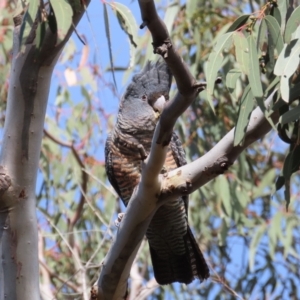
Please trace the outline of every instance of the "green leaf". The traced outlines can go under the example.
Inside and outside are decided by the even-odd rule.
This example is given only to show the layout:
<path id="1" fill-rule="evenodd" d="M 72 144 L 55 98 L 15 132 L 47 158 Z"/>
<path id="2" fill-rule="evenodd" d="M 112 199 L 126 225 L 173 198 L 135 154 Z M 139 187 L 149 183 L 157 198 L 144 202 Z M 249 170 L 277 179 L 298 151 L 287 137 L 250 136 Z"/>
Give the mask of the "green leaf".
<path id="1" fill-rule="evenodd" d="M 260 52 L 258 51 L 262 52 L 263 50 L 263 48 L 267 38 L 267 28 L 266 21 L 263 19 L 262 19 L 259 25 L 257 41 L 257 51 Z"/>
<path id="2" fill-rule="evenodd" d="M 236 58 L 237 62 L 238 62 L 243 73 L 248 75 L 249 71 L 249 50 L 248 43 L 246 38 L 242 32 L 235 32 L 233 35 L 233 40 L 235 48 Z"/>
<path id="3" fill-rule="evenodd" d="M 294 239 L 293 232 L 294 228 L 297 228 L 299 223 L 299 220 L 296 218 L 292 216 L 292 217 L 287 218 L 287 222 L 285 234 L 285 238 L 283 242 L 284 252 L 284 257 L 288 257 L 287 256 L 290 252 L 290 251 L 293 247 L 292 248 L 293 237 Z"/>
<path id="4" fill-rule="evenodd" d="M 269 15 L 268 14 L 265 18 L 266 23 L 269 31 L 271 41 L 270 41 L 274 46 L 277 51 L 278 55 L 280 53 L 283 47 L 283 40 L 282 36 L 280 32 L 280 27 L 276 19 L 273 17 Z"/>
<path id="5" fill-rule="evenodd" d="M 231 200 L 230 190 L 227 178 L 223 175 L 224 176 L 219 176 L 217 180 L 218 180 L 219 186 L 219 195 L 221 196 L 222 202 L 224 206 L 226 212 L 229 217 L 231 217 L 232 213 L 232 209 L 233 209 L 232 205 Z"/>
<path id="6" fill-rule="evenodd" d="M 271 14 L 277 21 L 280 26 L 281 24 L 281 19 L 282 21 L 281 16 L 279 9 L 277 8 L 279 7 L 274 6 L 273 6 L 271 10 Z"/>
<path id="7" fill-rule="evenodd" d="M 277 244 L 277 240 L 280 236 L 281 228 L 281 223 L 282 217 L 283 217 L 281 212 L 277 212 L 273 218 L 269 227 L 268 233 L 269 237 L 269 253 L 272 259 L 274 258 L 275 251 Z"/>
<path id="8" fill-rule="evenodd" d="M 233 93 L 236 87 L 236 84 L 237 80 L 241 75 L 241 71 L 237 69 L 233 69 L 229 71 L 226 76 L 226 85 L 230 93 Z"/>
<path id="9" fill-rule="evenodd" d="M 255 255 L 261 239 L 267 228 L 266 223 L 264 223 L 259 226 L 253 236 L 249 249 L 249 263 L 250 271 L 253 272 L 254 268 L 255 259 Z"/>
<path id="10" fill-rule="evenodd" d="M 253 198 L 262 197 L 270 194 L 270 189 L 268 189 L 274 181 L 276 175 L 275 173 L 275 169 L 270 169 L 264 174 L 260 183 L 255 189 L 253 194 Z"/>
<path id="11" fill-rule="evenodd" d="M 283 125 L 294 121 L 299 119 L 300 115 L 300 105 L 296 106 L 298 107 L 293 108 L 285 113 L 280 117 L 280 123 Z"/>
<path id="12" fill-rule="evenodd" d="M 130 10 L 124 5 L 118 2 L 111 2 L 113 3 L 108 3 L 106 4 L 110 5 L 117 17 L 120 25 L 121 27 L 125 32 L 128 36 L 132 44 L 136 47 L 137 47 L 138 41 L 138 26 L 135 18 Z"/>
<path id="13" fill-rule="evenodd" d="M 281 96 L 282 100 L 286 102 L 287 104 L 289 101 L 290 89 L 290 85 L 289 78 L 288 78 L 284 76 L 282 76 L 281 79 L 280 84 L 280 88 Z"/>
<path id="14" fill-rule="evenodd" d="M 298 6 L 293 12 L 289 19 L 288 20 L 285 31 L 284 35 L 284 39 L 285 43 L 289 43 L 291 40 L 292 33 L 294 33 L 299 25 L 300 15 L 300 6 Z"/>
<path id="15" fill-rule="evenodd" d="M 300 60 L 299 56 L 300 50 L 300 40 L 298 39 L 291 41 L 289 45 L 285 44 L 283 49 L 280 54 L 276 63 L 274 71 L 274 74 L 280 76 L 284 76 L 290 78 L 295 72 L 298 66 Z"/>
<path id="16" fill-rule="evenodd" d="M 51 5 L 53 9 L 55 16 L 57 25 L 57 29 L 58 43 L 64 40 L 72 24 L 73 11 L 71 6 L 67 0 L 50 0 Z"/>
<path id="17" fill-rule="evenodd" d="M 296 71 L 300 62 L 300 39 L 290 41 L 292 42 L 288 45 L 285 45 L 277 60 L 274 71 L 274 74 L 281 76 L 280 89 L 282 98 L 285 102 L 289 102 L 290 96 L 290 84 L 289 79 Z"/>
<path id="18" fill-rule="evenodd" d="M 244 138 L 248 124 L 254 104 L 254 98 L 249 84 L 245 89 L 243 94 L 241 100 L 239 108 L 237 126 L 236 124 L 234 135 L 234 146 L 241 144 Z"/>
<path id="19" fill-rule="evenodd" d="M 224 58 L 223 54 L 223 50 L 228 50 L 229 46 L 230 48 L 232 44 L 232 32 L 229 32 L 220 37 L 217 42 L 209 56 L 208 61 L 206 65 L 206 69 L 207 89 L 207 99 L 213 111 L 214 111 L 214 108 L 212 100 L 214 87 L 215 85 L 215 79 L 216 81 L 218 71 L 221 67 Z"/>
<path id="20" fill-rule="evenodd" d="M 300 24 L 297 28 L 292 34 L 291 40 L 296 39 L 300 39 Z"/>
<path id="21" fill-rule="evenodd" d="M 36 18 L 40 2 L 37 0 L 30 0 L 28 9 L 24 15 L 20 29 L 19 41 L 20 43 L 20 48 L 25 44 L 30 33 L 32 28 L 33 28 L 33 24 Z"/>
<path id="22" fill-rule="evenodd" d="M 252 35 L 248 35 L 250 36 L 247 38 L 249 49 L 249 71 L 248 76 L 253 96 L 256 97 L 262 97 L 263 95 L 262 85 L 261 80 L 261 76 L 259 66 L 259 61 L 255 43 L 255 41 Z"/>
<path id="23" fill-rule="evenodd" d="M 219 246 L 225 246 L 226 244 L 226 240 L 228 232 L 228 228 L 229 229 L 226 223 L 226 221 L 224 217 L 223 216 L 222 221 L 221 230 L 219 231 L 218 236 L 218 242 Z"/>
<path id="24" fill-rule="evenodd" d="M 281 26 L 281 34 L 283 34 L 285 29 L 286 23 L 286 19 L 287 9 L 289 5 L 289 0 L 279 0 L 281 1 L 277 1 L 277 5 L 281 15 L 281 21 L 282 19 Z"/>
<path id="25" fill-rule="evenodd" d="M 243 15 L 239 17 L 239 18 L 234 21 L 227 31 L 228 32 L 232 32 L 238 29 L 243 26 L 247 22 L 250 15 L 246 14 L 248 15 Z"/>
<path id="26" fill-rule="evenodd" d="M 138 26 L 135 18 L 130 10 L 124 5 L 118 2 L 114 2 L 110 3 L 106 2 L 106 4 L 110 5 L 112 8 L 118 20 L 121 27 L 125 32 L 128 35 L 130 43 L 130 61 L 129 68 L 131 68 L 135 66 L 136 50 L 136 48 L 139 43 L 138 30 Z"/>
<path id="27" fill-rule="evenodd" d="M 106 37 L 108 42 L 108 46 L 110 62 L 110 66 L 112 73 L 114 84 L 117 89 L 116 79 L 115 78 L 114 65 L 112 51 L 111 39 L 110 34 L 110 30 L 109 19 L 107 10 L 106 3 L 103 2 L 103 7 L 105 26 Z"/>
<path id="28" fill-rule="evenodd" d="M 41 49 L 44 39 L 46 31 L 46 22 L 41 22 L 40 24 L 39 22 L 36 32 L 36 48 L 38 51 L 41 50 Z"/>

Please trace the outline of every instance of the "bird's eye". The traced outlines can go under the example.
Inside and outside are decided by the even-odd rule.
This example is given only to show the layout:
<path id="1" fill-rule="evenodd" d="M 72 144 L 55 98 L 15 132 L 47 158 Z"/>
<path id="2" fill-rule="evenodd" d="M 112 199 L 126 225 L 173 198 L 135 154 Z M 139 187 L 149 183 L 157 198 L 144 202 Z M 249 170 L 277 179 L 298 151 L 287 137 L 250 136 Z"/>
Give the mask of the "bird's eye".
<path id="1" fill-rule="evenodd" d="M 143 95 L 142 98 L 143 101 L 146 101 L 147 100 L 147 96 L 145 95 Z"/>

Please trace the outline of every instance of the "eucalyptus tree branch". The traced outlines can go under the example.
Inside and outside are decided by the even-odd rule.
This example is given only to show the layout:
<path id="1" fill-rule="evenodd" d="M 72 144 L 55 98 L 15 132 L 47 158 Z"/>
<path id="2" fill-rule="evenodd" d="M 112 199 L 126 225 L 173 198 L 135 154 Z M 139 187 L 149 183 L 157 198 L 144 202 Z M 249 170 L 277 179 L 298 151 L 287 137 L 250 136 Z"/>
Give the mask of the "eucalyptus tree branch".
<path id="1" fill-rule="evenodd" d="M 14 18 L 13 50 L 11 74 L 10 76 L 6 115 L 2 145 L 0 152 L 0 253 L 2 260 L 0 267 L 0 299 L 29 299 L 40 300 L 39 281 L 38 238 L 37 230 L 35 190 L 46 108 L 53 69 L 62 50 L 73 31 L 72 25 L 63 41 L 58 41 L 58 32 L 53 32 L 47 27 L 38 50 L 35 42 L 37 26 L 37 21 L 33 26 L 24 46 L 20 49 L 20 38 L 22 14 Z M 76 7 L 73 13 L 73 24 L 77 25 L 85 10 L 82 5 L 81 10 Z M 84 3 L 89 4 L 89 0 Z"/>
<path id="2" fill-rule="evenodd" d="M 143 20 L 142 27 L 147 26 L 152 34 L 154 51 L 162 55 L 174 75 L 178 88 L 178 94 L 165 107 L 156 128 L 152 139 L 151 150 L 148 156 L 144 161 L 144 155 L 141 155 L 142 165 L 142 174 L 140 182 L 134 191 L 113 243 L 104 261 L 98 282 L 98 299 L 125 299 L 127 295 L 127 279 L 138 248 L 153 216 L 158 208 L 167 201 L 192 192 L 228 169 L 243 150 L 256 140 L 264 136 L 272 128 L 259 108 L 252 113 L 244 143 L 243 145 L 233 147 L 234 129 L 229 132 L 214 148 L 203 157 L 185 166 L 169 172 L 167 176 L 160 174 L 165 160 L 167 148 L 174 125 L 177 119 L 186 109 L 205 86 L 205 84 L 198 84 L 172 45 L 167 29 L 155 10 L 154 0 L 139 0 L 140 9 Z M 266 99 L 266 105 L 272 101 L 275 91 Z M 275 112 L 272 117 L 275 123 L 278 119 L 279 115 Z"/>
<path id="3" fill-rule="evenodd" d="M 168 176 L 163 177 L 163 189 L 160 196 L 162 200 L 165 196 L 168 200 L 170 194 L 174 196 L 189 194 L 198 189 L 205 184 L 219 175 L 224 173 L 234 162 L 241 153 L 254 142 L 261 138 L 263 138 L 272 128 L 259 107 L 257 107 L 251 114 L 245 137 L 243 144 L 234 146 L 234 128 L 229 132 L 206 154 L 194 161 L 184 166 L 170 172 L 169 172 Z M 265 106 L 268 107 L 272 101 L 277 89 L 275 89 L 265 101 Z M 276 110 L 270 117 L 275 124 L 278 122 L 279 114 Z"/>

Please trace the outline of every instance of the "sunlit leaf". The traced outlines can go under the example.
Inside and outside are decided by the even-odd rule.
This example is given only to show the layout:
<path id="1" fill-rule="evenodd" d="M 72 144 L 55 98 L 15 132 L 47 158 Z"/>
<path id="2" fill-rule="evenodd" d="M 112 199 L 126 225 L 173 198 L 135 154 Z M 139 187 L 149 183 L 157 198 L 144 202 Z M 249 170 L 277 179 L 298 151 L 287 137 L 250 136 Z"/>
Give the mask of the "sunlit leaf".
<path id="1" fill-rule="evenodd" d="M 284 41 L 285 43 L 289 43 L 291 40 L 292 33 L 296 31 L 297 28 L 300 24 L 299 19 L 300 21 L 300 6 L 298 6 L 293 12 L 289 19 L 286 25 L 284 36 Z"/>

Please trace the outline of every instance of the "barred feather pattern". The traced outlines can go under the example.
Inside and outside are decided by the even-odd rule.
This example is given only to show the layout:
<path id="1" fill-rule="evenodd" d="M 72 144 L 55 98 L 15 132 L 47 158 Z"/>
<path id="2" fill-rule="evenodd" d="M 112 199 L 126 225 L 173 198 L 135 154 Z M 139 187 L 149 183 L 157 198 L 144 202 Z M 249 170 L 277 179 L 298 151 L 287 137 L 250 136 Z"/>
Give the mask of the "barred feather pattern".
<path id="1" fill-rule="evenodd" d="M 171 75 L 163 63 L 149 63 L 142 72 L 134 77 L 127 90 L 120 106 L 117 123 L 107 140 L 105 149 L 106 171 L 110 182 L 126 206 L 131 197 L 134 189 L 140 181 L 142 163 L 138 146 L 142 144 L 146 152 L 150 151 L 152 138 L 157 121 L 154 116 L 153 109 L 148 109 L 144 102 L 138 100 L 145 94 L 148 100 L 157 96 L 156 91 L 159 91 L 158 96 L 168 94 L 171 82 L 170 77 Z M 183 196 L 169 201 L 158 209 L 151 221 L 146 233 L 149 243 L 155 278 L 159 284 L 168 284 L 175 282 L 189 283 L 195 278 L 203 280 L 209 277 L 209 270 L 197 243 L 188 225 L 187 215 L 188 205 L 188 196 Z M 186 163 L 185 154 L 180 141 L 175 133 L 173 133 L 164 165 L 163 171 L 168 172 Z"/>
<path id="2" fill-rule="evenodd" d="M 185 196 L 171 201 L 159 208 L 152 220 L 146 233 L 149 243 L 155 277 L 159 284 L 169 284 L 173 282 L 182 282 L 188 284 L 195 278 L 199 278 L 201 281 L 209 277 L 209 269 L 193 235 L 188 225 L 187 217 L 188 197 Z M 136 144 L 132 143 L 128 138 L 123 140 L 116 129 L 108 139 L 105 147 L 106 157 L 106 172 L 111 183 L 126 206 L 136 185 L 139 183 L 141 174 L 141 158 Z M 164 166 L 164 170 L 170 171 L 186 163 L 183 149 L 175 133 L 173 133 L 171 141 Z M 146 151 L 150 150 L 152 136 L 147 139 L 143 136 L 143 145 Z"/>

